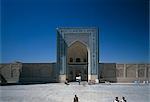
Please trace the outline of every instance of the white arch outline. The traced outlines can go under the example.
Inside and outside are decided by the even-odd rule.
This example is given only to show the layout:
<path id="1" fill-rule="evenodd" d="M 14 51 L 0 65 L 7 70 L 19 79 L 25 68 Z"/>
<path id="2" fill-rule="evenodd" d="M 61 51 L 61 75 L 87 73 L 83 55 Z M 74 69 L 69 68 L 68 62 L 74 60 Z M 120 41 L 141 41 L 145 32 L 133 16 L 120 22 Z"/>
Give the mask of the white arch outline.
<path id="1" fill-rule="evenodd" d="M 68 43 L 68 47 L 69 47 L 75 43 L 77 42 L 81 43 L 87 47 L 88 50 L 88 45 L 84 42 L 79 40 L 75 40 L 73 41 L 69 44 Z"/>

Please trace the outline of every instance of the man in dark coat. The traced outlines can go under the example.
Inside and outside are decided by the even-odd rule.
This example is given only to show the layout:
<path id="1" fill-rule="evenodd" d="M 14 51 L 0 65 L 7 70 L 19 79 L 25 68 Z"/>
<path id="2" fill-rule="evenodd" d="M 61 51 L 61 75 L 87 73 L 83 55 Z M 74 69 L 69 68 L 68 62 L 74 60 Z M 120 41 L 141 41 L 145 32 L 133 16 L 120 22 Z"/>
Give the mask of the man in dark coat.
<path id="1" fill-rule="evenodd" d="M 77 95 L 75 95 L 74 100 L 73 102 L 79 102 L 78 99 Z"/>

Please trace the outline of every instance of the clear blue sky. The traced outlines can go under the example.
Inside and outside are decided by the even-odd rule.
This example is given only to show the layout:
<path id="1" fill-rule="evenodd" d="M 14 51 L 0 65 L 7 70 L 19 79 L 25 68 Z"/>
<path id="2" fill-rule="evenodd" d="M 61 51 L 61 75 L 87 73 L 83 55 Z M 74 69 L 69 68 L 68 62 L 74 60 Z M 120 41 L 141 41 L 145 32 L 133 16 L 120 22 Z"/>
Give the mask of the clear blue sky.
<path id="1" fill-rule="evenodd" d="M 56 42 L 56 27 L 62 27 L 60 26 L 71 27 L 87 27 L 94 26 L 99 27 L 100 31 L 99 46 L 100 55 L 99 56 L 100 62 L 106 62 L 129 63 L 148 63 L 149 43 L 149 5 L 148 0 L 1 0 L 1 40 L 0 45 L 1 49 L 1 62 L 4 63 L 12 62 L 15 60 L 23 62 L 29 62 L 44 63 L 56 62 L 56 49 L 57 51 Z"/>

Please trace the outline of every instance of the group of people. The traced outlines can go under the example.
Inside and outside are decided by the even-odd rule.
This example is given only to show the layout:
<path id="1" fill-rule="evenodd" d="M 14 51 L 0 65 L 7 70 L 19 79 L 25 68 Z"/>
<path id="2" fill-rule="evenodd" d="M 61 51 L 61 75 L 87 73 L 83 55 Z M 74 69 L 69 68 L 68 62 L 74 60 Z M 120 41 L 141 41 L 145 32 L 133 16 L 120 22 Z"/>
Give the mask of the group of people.
<path id="1" fill-rule="evenodd" d="M 118 97 L 115 97 L 115 100 L 112 102 L 127 102 L 125 98 L 126 97 L 122 97 L 122 99 L 120 101 Z M 77 76 L 79 77 L 76 77 L 76 82 L 77 80 L 80 86 L 81 79 L 81 75 Z M 79 100 L 76 94 L 74 97 L 74 98 L 73 102 L 79 102 Z M 65 83 L 66 85 L 70 85 L 68 79 L 66 79 Z"/>
<path id="2" fill-rule="evenodd" d="M 81 77 L 80 73 L 77 77 L 76 75 L 76 80 L 79 84 L 79 86 L 81 81 Z M 65 82 L 66 85 L 70 85 L 69 82 L 69 80 L 67 78 Z"/>
<path id="3" fill-rule="evenodd" d="M 112 102 L 127 102 L 125 98 L 126 97 L 122 97 L 121 101 L 120 99 L 119 101 L 118 97 L 115 97 L 115 100 Z M 74 98 L 73 102 L 79 102 L 79 100 L 76 94 L 74 97 Z"/>
<path id="4" fill-rule="evenodd" d="M 119 101 L 118 97 L 115 97 L 115 100 L 112 102 L 127 102 L 125 98 L 126 97 L 122 97 L 121 101 L 120 99 Z"/>

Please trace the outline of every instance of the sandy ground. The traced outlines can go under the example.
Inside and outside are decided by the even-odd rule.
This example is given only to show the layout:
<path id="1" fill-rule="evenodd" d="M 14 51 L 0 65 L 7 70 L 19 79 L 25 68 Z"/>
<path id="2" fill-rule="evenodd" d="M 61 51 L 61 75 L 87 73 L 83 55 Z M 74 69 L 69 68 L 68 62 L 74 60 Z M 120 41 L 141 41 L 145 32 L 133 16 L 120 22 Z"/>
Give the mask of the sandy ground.
<path id="1" fill-rule="evenodd" d="M 127 102 L 150 102 L 150 85 L 142 84 L 114 84 L 108 85 L 104 84 L 88 85 L 83 85 L 83 81 L 79 86 L 78 83 L 71 83 L 68 86 L 62 83 L 41 84 L 31 85 L 22 85 L 4 86 L 0 86 L 0 102 L 73 102 L 73 98 L 75 94 L 79 97 L 79 102 L 113 102 L 113 101 L 116 96 L 119 97 L 120 100 L 123 95 L 127 100 Z"/>

